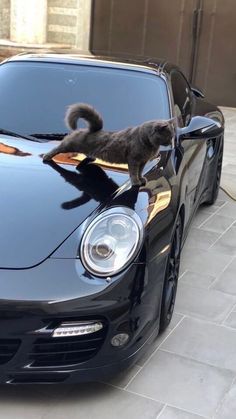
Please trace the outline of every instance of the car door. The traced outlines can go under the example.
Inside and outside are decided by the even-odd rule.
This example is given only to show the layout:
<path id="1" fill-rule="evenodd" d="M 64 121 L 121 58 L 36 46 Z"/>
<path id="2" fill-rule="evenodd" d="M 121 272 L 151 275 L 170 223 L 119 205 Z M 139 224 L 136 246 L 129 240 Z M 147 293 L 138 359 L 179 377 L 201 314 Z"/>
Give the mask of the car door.
<path id="1" fill-rule="evenodd" d="M 202 190 L 199 189 L 201 176 L 203 169 L 206 152 L 206 141 L 203 139 L 189 139 L 187 140 L 182 140 L 178 145 L 181 149 L 184 155 L 184 161 L 187 168 L 187 178 L 186 197 L 189 216 L 191 215 L 198 203 L 198 199 Z M 193 95 L 190 86 L 182 73 L 176 69 L 171 72 L 171 82 L 173 98 L 173 112 L 177 119 L 178 128 L 182 128 L 188 125 L 193 114 Z"/>

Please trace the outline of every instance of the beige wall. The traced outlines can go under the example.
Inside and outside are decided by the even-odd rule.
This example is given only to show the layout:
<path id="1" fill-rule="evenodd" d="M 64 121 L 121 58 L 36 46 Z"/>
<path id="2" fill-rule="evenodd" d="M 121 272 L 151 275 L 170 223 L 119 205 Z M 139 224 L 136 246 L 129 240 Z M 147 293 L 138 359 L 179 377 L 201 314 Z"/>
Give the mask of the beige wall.
<path id="1" fill-rule="evenodd" d="M 22 43 L 37 44 L 42 44 L 46 42 L 46 30 L 47 8 L 47 0 L 11 0 L 11 6 L 10 37 L 11 41 Z"/>
<path id="2" fill-rule="evenodd" d="M 88 49 L 89 42 L 90 26 L 91 0 L 48 0 L 48 27 L 47 25 L 48 42 L 56 42 L 73 45 L 83 50 Z"/>
<path id="3" fill-rule="evenodd" d="M 10 36 L 10 0 L 0 0 L 0 39 L 3 38 L 9 38 Z"/>
<path id="4" fill-rule="evenodd" d="M 90 31 L 91 0 L 0 0 L 0 39 L 8 39 L 11 41 L 22 44 L 41 44 L 50 43 L 63 44 L 78 48 L 84 51 L 88 50 Z"/>

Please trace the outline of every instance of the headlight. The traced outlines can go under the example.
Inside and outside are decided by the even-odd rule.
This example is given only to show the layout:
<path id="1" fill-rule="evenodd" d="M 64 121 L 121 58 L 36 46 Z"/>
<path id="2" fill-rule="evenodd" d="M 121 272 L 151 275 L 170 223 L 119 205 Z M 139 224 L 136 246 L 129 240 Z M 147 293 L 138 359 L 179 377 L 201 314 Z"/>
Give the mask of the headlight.
<path id="1" fill-rule="evenodd" d="M 125 207 L 117 207 L 105 211 L 96 218 L 92 222 L 85 232 L 81 241 L 80 252 L 81 259 L 83 264 L 88 271 L 99 276 L 108 276 L 116 274 L 129 264 L 138 252 L 143 236 L 143 226 L 141 220 L 133 210 Z"/>

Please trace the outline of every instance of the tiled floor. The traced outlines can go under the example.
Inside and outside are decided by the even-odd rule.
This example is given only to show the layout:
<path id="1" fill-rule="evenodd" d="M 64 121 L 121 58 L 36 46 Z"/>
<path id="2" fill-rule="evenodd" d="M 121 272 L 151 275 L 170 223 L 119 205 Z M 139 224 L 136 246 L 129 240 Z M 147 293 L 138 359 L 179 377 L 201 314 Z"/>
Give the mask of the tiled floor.
<path id="1" fill-rule="evenodd" d="M 236 419 L 236 204 L 221 191 L 216 204 L 212 207 L 199 209 L 183 251 L 181 273 L 174 317 L 169 328 L 147 351 L 146 355 L 132 369 L 121 374 L 108 383 L 98 383 L 69 386 L 0 388 L 0 418 L 15 419 L 54 419 L 76 418 L 81 419 L 157 419 L 199 419 L 203 418 L 220 419 Z M 227 122 L 224 162 L 224 171 L 236 179 L 236 110 L 224 109 Z"/>

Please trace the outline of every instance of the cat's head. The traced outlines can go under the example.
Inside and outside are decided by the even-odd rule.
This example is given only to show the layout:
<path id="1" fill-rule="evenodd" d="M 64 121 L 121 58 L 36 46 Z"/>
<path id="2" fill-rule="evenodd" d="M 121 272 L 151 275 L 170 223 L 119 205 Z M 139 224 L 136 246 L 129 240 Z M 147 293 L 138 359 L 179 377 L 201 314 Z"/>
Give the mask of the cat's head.
<path id="1" fill-rule="evenodd" d="M 166 120 L 154 121 L 151 130 L 149 138 L 151 142 L 155 145 L 159 145 L 168 146 L 172 144 L 172 140 L 175 134 L 173 122 L 176 120 L 174 119 L 168 119 L 170 120 Z"/>

